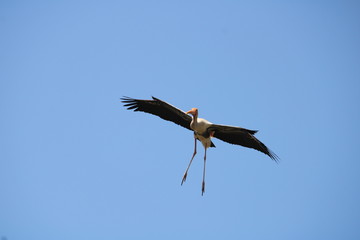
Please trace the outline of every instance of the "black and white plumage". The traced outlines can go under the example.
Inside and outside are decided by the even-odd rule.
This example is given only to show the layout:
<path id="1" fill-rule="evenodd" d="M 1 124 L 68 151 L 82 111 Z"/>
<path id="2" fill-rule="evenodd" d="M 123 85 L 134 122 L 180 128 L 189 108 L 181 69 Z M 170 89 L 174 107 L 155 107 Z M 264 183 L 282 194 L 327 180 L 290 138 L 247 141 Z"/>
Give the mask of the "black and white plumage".
<path id="1" fill-rule="evenodd" d="M 122 101 L 128 110 L 141 111 L 155 115 L 165 120 L 173 122 L 194 132 L 195 142 L 195 147 L 193 155 L 182 179 L 182 184 L 186 179 L 188 170 L 196 153 L 196 140 L 199 140 L 205 148 L 204 163 L 202 189 L 202 195 L 205 190 L 205 179 L 206 151 L 208 147 L 216 147 L 211 140 L 212 137 L 217 138 L 228 143 L 239 145 L 257 150 L 267 155 L 272 159 L 277 162 L 279 158 L 260 141 L 254 136 L 257 130 L 251 130 L 239 127 L 214 124 L 204 119 L 198 117 L 198 108 L 192 108 L 189 112 L 185 112 L 159 99 L 152 97 L 152 100 L 140 100 L 127 97 L 122 97 Z"/>

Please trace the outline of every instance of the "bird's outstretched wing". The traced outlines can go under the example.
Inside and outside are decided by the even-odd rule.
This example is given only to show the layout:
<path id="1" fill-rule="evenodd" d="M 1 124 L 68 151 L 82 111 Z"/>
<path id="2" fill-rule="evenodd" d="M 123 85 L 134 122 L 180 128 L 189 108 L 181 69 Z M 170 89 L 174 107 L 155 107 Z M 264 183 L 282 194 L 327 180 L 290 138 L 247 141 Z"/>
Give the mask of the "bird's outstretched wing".
<path id="1" fill-rule="evenodd" d="M 190 124 L 193 118 L 181 110 L 159 99 L 152 96 L 153 100 L 143 100 L 135 99 L 127 97 L 120 98 L 128 110 L 140 111 L 152 114 L 157 116 L 161 118 L 175 123 L 181 126 L 190 130 Z"/>
<path id="2" fill-rule="evenodd" d="M 267 155 L 272 159 L 277 162 L 279 160 L 278 156 L 265 146 L 262 142 L 257 139 L 254 135 L 257 131 L 255 130 L 251 130 L 243 128 L 230 126 L 213 124 L 208 130 L 209 132 L 213 131 L 214 132 L 213 136 L 219 139 L 228 143 L 239 145 L 246 147 L 255 149 Z"/>

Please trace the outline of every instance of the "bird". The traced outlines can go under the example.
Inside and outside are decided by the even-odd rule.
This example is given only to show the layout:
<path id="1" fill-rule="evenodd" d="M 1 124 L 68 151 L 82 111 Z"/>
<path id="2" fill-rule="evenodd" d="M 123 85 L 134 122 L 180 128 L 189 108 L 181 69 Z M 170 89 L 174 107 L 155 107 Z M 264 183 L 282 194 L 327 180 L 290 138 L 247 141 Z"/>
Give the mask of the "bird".
<path id="1" fill-rule="evenodd" d="M 239 127 L 224 125 L 214 124 L 202 118 L 198 118 L 199 114 L 198 108 L 191 108 L 189 111 L 185 112 L 164 101 L 154 97 L 150 100 L 146 100 L 136 99 L 124 96 L 121 100 L 125 107 L 129 110 L 144 112 L 155 115 L 165 120 L 170 121 L 187 129 L 193 131 L 195 141 L 194 142 L 194 152 L 182 178 L 181 185 L 186 181 L 188 172 L 194 158 L 197 153 L 197 141 L 200 141 L 205 149 L 201 193 L 202 196 L 205 191 L 205 179 L 206 159 L 207 149 L 215 146 L 211 139 L 216 138 L 228 143 L 254 149 L 264 153 L 277 163 L 279 161 L 279 157 L 254 136 L 258 131 Z"/>

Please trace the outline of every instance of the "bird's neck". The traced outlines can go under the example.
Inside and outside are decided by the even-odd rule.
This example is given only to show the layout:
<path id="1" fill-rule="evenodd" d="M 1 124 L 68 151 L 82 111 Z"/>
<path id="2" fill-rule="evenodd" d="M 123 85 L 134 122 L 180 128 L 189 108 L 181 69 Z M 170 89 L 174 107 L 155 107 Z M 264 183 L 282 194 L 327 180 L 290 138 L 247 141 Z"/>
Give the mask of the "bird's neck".
<path id="1" fill-rule="evenodd" d="M 198 118 L 198 114 L 194 114 L 193 119 L 194 122 L 197 122 Z"/>
<path id="2" fill-rule="evenodd" d="M 198 121 L 198 115 L 196 114 L 194 114 L 191 122 L 190 126 L 194 131 L 196 129 Z"/>

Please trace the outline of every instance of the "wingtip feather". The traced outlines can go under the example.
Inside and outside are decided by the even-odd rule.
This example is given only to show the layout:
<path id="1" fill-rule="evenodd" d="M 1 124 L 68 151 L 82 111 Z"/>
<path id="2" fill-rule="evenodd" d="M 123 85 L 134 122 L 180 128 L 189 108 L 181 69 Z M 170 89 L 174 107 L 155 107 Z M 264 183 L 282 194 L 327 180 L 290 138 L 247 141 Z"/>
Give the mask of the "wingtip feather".
<path id="1" fill-rule="evenodd" d="M 279 163 L 280 159 L 275 153 L 269 150 L 269 151 L 267 155 L 273 160 L 277 163 Z"/>

